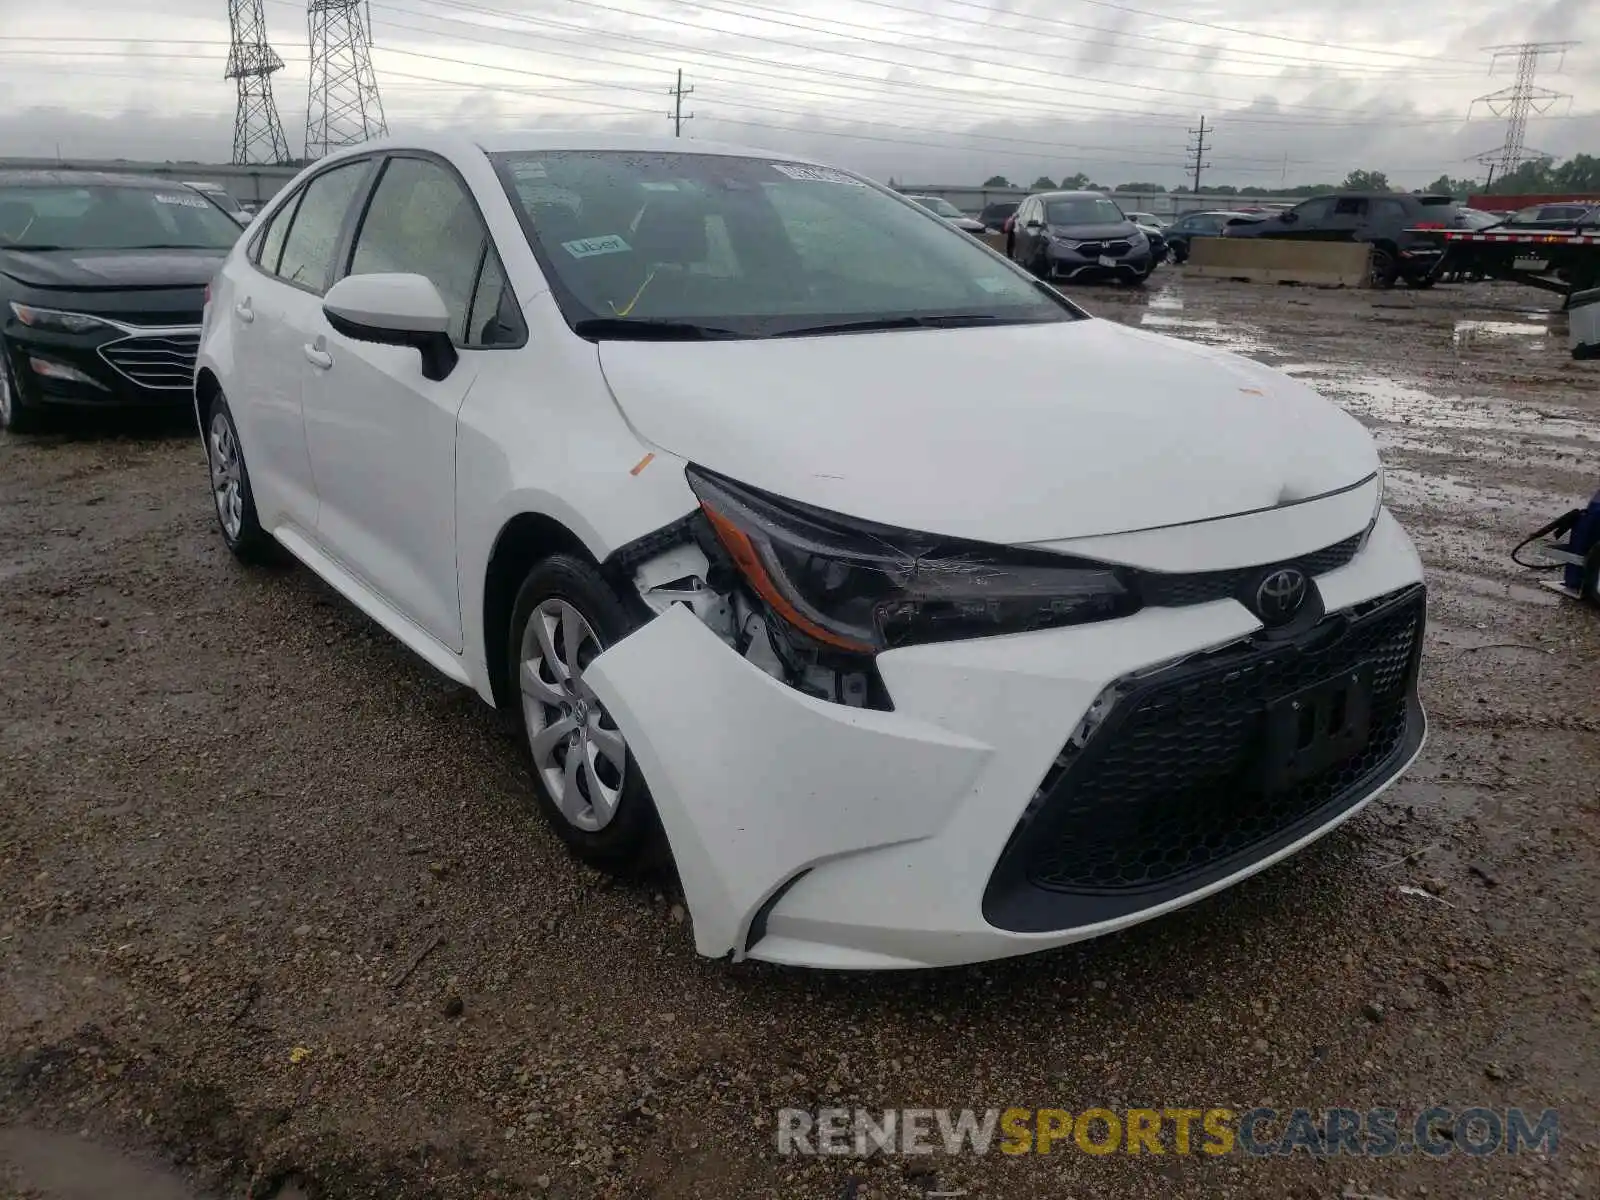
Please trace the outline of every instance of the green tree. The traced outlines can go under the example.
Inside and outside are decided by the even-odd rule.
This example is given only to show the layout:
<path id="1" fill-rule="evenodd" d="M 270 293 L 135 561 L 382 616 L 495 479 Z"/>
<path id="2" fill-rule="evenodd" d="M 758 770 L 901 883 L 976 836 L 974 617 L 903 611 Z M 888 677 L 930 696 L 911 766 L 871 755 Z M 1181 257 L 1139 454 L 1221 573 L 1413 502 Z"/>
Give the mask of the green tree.
<path id="1" fill-rule="evenodd" d="M 1553 169 L 1554 159 L 1546 157 L 1521 163 L 1515 170 L 1495 178 L 1488 191 L 1495 194 L 1509 195 L 1528 194 L 1544 194 L 1561 190 L 1557 185 Z"/>
<path id="2" fill-rule="evenodd" d="M 994 175 L 985 180 L 982 186 L 986 188 L 993 187 L 1006 188 L 1010 188 L 1014 186 L 1004 175 Z"/>
<path id="3" fill-rule="evenodd" d="M 1600 157 L 1584 154 L 1577 154 L 1554 170 L 1553 174 L 1558 190 L 1570 192 L 1600 192 Z"/>
<path id="4" fill-rule="evenodd" d="M 1443 174 L 1420 190 L 1426 193 L 1464 196 L 1476 191 L 1479 186 L 1478 180 L 1467 178 L 1453 178 L 1447 174 Z"/>
<path id="5" fill-rule="evenodd" d="M 1081 172 L 1077 172 L 1070 176 L 1063 177 L 1060 184 L 1060 188 L 1067 191 L 1092 189 L 1093 185 L 1089 176 Z"/>
<path id="6" fill-rule="evenodd" d="M 1380 171 L 1358 170 L 1350 171 L 1341 186 L 1344 191 L 1389 191 L 1390 187 L 1386 174 Z"/>
<path id="7" fill-rule="evenodd" d="M 1034 190 L 1056 190 L 1056 184 L 1050 177 L 1041 175 L 1033 181 L 1030 187 Z"/>
<path id="8" fill-rule="evenodd" d="M 1165 186 L 1157 183 L 1149 182 L 1130 182 L 1117 185 L 1111 190 L 1119 192 L 1154 193 L 1163 193 L 1167 190 Z"/>

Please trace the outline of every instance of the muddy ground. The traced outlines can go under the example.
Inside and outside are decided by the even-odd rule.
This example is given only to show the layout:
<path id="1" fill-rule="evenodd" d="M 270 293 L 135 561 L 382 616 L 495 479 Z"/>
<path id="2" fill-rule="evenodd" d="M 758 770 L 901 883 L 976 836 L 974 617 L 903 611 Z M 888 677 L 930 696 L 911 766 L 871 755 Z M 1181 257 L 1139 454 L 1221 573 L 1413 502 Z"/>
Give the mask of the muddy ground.
<path id="1" fill-rule="evenodd" d="M 1305 376 L 1374 428 L 1389 468 L 1391 502 L 1419 543 L 1433 595 L 1423 685 L 1432 738 L 1412 775 L 1335 836 L 1234 891 L 1126 935 L 1028 959 L 932 974 L 840 977 L 698 960 L 676 899 L 664 889 L 615 886 L 576 864 L 530 813 L 514 743 L 474 697 L 447 685 L 304 570 L 244 571 L 215 535 L 197 441 L 125 426 L 0 444 L 0 1195 L 67 1197 L 901 1197 L 962 1193 L 995 1197 L 1589 1197 L 1600 1194 L 1600 794 L 1600 618 L 1541 591 L 1506 556 L 1523 534 L 1600 487 L 1600 367 L 1567 358 L 1564 322 L 1542 294 L 1502 285 L 1343 293 L 1187 281 L 1163 270 L 1146 291 L 1084 290 L 1079 297 L 1102 316 L 1237 349 Z M 870 1106 L 1253 1107 L 1558 1107 L 1562 1134 L 1555 1155 L 1369 1159 L 1048 1156 L 866 1161 L 778 1158 L 774 1110 L 833 1103 Z"/>

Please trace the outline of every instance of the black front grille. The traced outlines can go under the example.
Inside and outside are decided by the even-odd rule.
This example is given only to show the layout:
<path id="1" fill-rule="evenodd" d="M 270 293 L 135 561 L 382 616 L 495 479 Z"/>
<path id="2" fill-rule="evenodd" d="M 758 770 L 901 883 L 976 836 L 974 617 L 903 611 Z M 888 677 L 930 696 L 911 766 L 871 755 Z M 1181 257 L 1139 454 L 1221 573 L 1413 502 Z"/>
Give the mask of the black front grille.
<path id="1" fill-rule="evenodd" d="M 1350 563 L 1361 547 L 1364 533 L 1358 533 L 1335 544 L 1299 557 L 1268 565 L 1216 571 L 1182 574 L 1140 572 L 1138 578 L 1139 592 L 1144 605 L 1174 607 L 1204 603 L 1231 597 L 1238 598 L 1245 594 L 1245 590 L 1269 572 L 1288 566 L 1296 566 L 1314 578 Z"/>
<path id="2" fill-rule="evenodd" d="M 185 389 L 192 387 L 200 334 L 196 330 L 158 334 L 141 334 L 123 338 L 100 347 L 100 355 L 120 373 L 141 386 L 156 389 Z"/>
<path id="3" fill-rule="evenodd" d="M 1127 254 L 1132 249 L 1130 241 L 1121 239 L 1108 241 L 1090 241 L 1080 242 L 1077 249 L 1081 255 L 1092 257 L 1103 255 L 1120 256 Z"/>
<path id="4" fill-rule="evenodd" d="M 1413 696 L 1425 616 L 1424 589 L 1419 584 L 1363 611 L 1334 614 L 1291 640 L 1256 639 L 1131 682 L 1083 749 L 1065 752 L 1016 830 L 992 877 L 984 901 L 986 919 L 1002 928 L 1031 931 L 1071 927 L 1138 911 L 1237 871 L 1351 808 L 1400 766 L 1421 737 L 1421 717 Z M 1364 666 L 1370 670 L 1372 693 L 1370 737 L 1365 746 L 1324 773 L 1279 791 L 1266 793 L 1258 782 L 1269 703 Z"/>

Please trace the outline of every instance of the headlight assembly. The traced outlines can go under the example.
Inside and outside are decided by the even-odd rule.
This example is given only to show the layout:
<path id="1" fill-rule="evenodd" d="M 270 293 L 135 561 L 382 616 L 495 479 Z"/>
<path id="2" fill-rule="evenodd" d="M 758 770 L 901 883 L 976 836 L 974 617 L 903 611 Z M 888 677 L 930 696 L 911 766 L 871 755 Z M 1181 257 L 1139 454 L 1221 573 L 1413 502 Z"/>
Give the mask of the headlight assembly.
<path id="1" fill-rule="evenodd" d="M 748 586 L 795 631 L 825 648 L 864 655 L 899 645 L 961 639 L 1069 625 L 1126 615 L 1140 607 L 1132 585 L 1118 568 L 1040 551 L 1021 550 L 892 528 L 777 499 L 692 468 L 687 475 L 715 535 Z"/>
<path id="2" fill-rule="evenodd" d="M 1077 239 L 1061 236 L 1054 236 L 1051 240 L 1057 245 L 1069 249 L 1076 249 L 1081 245 L 1081 241 Z"/>
<path id="3" fill-rule="evenodd" d="M 11 300 L 9 307 L 16 319 L 28 327 L 52 332 L 83 333 L 99 329 L 116 329 L 114 325 L 100 318 L 88 315 L 34 307 Z"/>

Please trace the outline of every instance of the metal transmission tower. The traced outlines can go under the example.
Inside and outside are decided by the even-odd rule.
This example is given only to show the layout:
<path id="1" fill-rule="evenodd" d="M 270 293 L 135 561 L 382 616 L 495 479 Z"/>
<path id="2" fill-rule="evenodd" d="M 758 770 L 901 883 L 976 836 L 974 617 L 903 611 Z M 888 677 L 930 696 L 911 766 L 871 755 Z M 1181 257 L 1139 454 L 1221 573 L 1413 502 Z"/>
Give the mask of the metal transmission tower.
<path id="1" fill-rule="evenodd" d="M 1503 176 L 1513 172 L 1521 163 L 1546 156 L 1525 148 L 1526 124 L 1530 113 L 1544 113 L 1562 99 L 1571 100 L 1570 95 L 1535 86 L 1535 79 L 1541 58 L 1554 54 L 1560 56 L 1556 69 L 1560 70 L 1565 51 L 1580 43 L 1572 41 L 1557 42 L 1532 42 L 1486 47 L 1486 51 L 1493 55 L 1491 70 L 1504 58 L 1515 59 L 1516 76 L 1511 86 L 1475 99 L 1468 110 L 1483 102 L 1494 115 L 1507 119 L 1505 142 L 1498 151 L 1489 151 L 1478 158 L 1491 166 L 1491 180 L 1495 169 Z"/>
<path id="2" fill-rule="evenodd" d="M 371 58 L 371 11 L 363 8 L 362 0 L 308 0 L 310 78 L 304 155 L 309 159 L 319 158 L 332 150 L 388 134 Z"/>
<path id="3" fill-rule="evenodd" d="M 290 153 L 272 91 L 271 75 L 285 65 L 267 42 L 264 15 L 264 0 L 229 0 L 231 45 L 225 77 L 237 81 L 237 101 L 232 162 L 239 165 L 257 163 L 280 164 L 290 161 Z"/>

